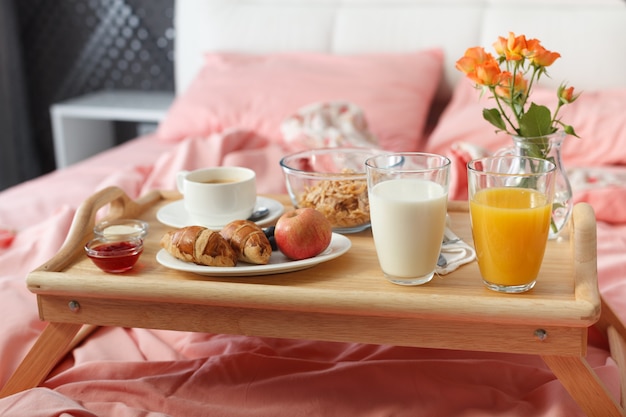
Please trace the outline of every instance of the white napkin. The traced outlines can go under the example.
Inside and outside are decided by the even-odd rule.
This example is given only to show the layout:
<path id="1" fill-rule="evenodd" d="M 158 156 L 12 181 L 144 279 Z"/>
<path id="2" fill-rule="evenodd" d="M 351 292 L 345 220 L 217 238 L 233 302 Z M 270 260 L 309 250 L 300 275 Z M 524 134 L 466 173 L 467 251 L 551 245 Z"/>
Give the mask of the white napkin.
<path id="1" fill-rule="evenodd" d="M 442 244 L 441 253 L 448 263 L 443 267 L 437 266 L 436 273 L 440 275 L 445 275 L 455 270 L 462 265 L 466 264 L 475 260 L 476 256 L 474 248 L 467 244 L 461 239 L 448 227 L 446 227 L 444 234 L 449 243 Z"/>

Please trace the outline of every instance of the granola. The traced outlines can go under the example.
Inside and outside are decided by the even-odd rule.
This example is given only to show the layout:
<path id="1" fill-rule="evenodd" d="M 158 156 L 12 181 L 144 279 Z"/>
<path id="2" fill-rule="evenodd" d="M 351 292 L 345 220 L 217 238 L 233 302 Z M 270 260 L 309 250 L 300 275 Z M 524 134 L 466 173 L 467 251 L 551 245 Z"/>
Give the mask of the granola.
<path id="1" fill-rule="evenodd" d="M 334 227 L 352 227 L 361 225 L 370 221 L 369 210 L 369 202 L 367 192 L 367 183 L 365 179 L 358 179 L 354 180 L 323 180 L 313 186 L 306 188 L 297 198 L 298 207 L 309 207 L 314 208 L 324 214 Z"/>

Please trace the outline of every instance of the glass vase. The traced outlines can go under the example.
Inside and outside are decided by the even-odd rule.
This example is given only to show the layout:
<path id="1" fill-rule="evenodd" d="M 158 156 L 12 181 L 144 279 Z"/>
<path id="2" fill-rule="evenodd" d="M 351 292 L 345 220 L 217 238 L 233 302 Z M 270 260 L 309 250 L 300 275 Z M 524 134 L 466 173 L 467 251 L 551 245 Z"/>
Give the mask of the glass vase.
<path id="1" fill-rule="evenodd" d="M 555 190 L 549 239 L 556 239 L 567 223 L 571 215 L 573 204 L 573 195 L 571 185 L 566 172 L 563 168 L 561 156 L 561 148 L 566 135 L 564 131 L 558 131 L 549 135 L 538 137 L 524 137 L 512 136 L 513 146 L 498 152 L 500 154 L 509 154 L 546 159 L 554 163 L 556 167 L 556 173 Z"/>

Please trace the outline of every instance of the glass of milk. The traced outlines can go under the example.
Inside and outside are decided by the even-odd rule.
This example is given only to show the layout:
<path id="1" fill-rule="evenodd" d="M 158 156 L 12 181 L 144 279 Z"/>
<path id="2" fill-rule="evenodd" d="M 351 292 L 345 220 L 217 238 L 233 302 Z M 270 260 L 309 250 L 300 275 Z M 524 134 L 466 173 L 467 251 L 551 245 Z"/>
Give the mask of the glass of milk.
<path id="1" fill-rule="evenodd" d="M 429 282 L 433 277 L 440 251 L 446 223 L 447 203 L 449 183 L 450 159 L 440 155 L 414 152 L 381 154 L 365 160 L 370 208 L 371 227 L 377 254 L 381 268 L 385 276 L 390 282 L 401 285 L 419 285 Z"/>

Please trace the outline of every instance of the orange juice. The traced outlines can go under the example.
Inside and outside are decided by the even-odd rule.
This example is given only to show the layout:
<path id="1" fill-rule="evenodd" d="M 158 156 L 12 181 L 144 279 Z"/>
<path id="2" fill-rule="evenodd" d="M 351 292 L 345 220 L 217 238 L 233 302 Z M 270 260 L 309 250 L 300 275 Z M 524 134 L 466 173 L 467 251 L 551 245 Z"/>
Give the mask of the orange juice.
<path id="1" fill-rule="evenodd" d="M 476 192 L 470 203 L 470 208 L 473 237 L 480 271 L 484 280 L 492 284 L 507 286 L 525 285 L 534 281 L 538 274 L 543 258 L 547 241 L 551 216 L 551 205 L 547 200 L 545 195 L 535 190 L 523 188 L 488 188 Z"/>

